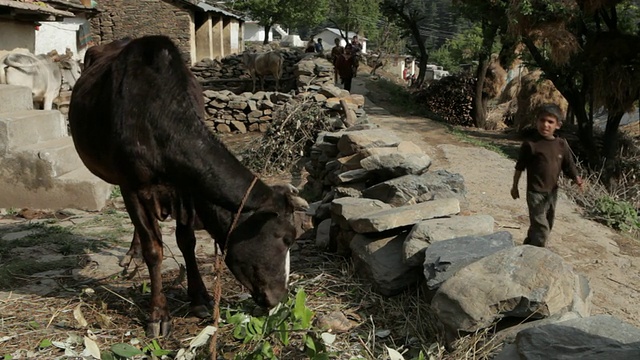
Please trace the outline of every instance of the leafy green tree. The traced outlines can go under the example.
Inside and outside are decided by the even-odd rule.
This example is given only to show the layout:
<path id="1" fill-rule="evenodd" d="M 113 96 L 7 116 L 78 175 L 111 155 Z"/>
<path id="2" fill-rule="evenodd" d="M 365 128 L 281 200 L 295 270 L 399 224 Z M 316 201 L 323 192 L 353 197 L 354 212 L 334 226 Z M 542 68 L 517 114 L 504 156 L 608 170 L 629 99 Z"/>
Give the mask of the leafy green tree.
<path id="1" fill-rule="evenodd" d="M 312 26 L 321 22 L 325 19 L 328 11 L 329 0 L 315 0 L 311 7 L 309 2 L 305 0 L 241 0 L 234 3 L 236 9 L 247 12 L 249 16 L 259 24 L 265 28 L 265 34 L 269 33 L 275 24 L 284 24 L 290 27 L 294 27 L 301 24 L 310 25 Z M 264 44 L 269 43 L 268 36 L 265 36 Z"/>
<path id="2" fill-rule="evenodd" d="M 549 0 L 511 0 L 508 11 L 510 15 L 509 32 L 518 36 L 525 45 L 535 62 L 567 100 L 577 121 L 580 140 L 589 154 L 589 163 L 600 167 L 604 159 L 604 182 L 608 185 L 610 176 L 614 174 L 614 166 L 616 155 L 616 142 L 620 121 L 625 112 L 630 111 L 640 96 L 640 41 L 638 1 L 606 0 L 581 1 L 575 0 L 553 1 Z M 603 106 L 608 112 L 602 150 L 595 144 L 593 132 L 593 112 Z"/>
<path id="3" fill-rule="evenodd" d="M 428 33 L 422 30 L 421 26 L 428 17 L 428 2 L 419 0 L 382 0 L 381 7 L 382 12 L 396 23 L 403 31 L 403 37 L 410 38 L 417 48 L 416 54 L 419 64 L 419 74 L 415 85 L 420 86 L 424 81 L 427 63 L 429 59 L 429 55 L 426 44 L 427 37 Z"/>
<path id="4" fill-rule="evenodd" d="M 451 39 L 448 39 L 441 47 L 436 50 L 431 52 L 431 61 L 442 66 L 447 70 L 455 72 L 459 70 L 459 64 L 467 64 L 478 60 L 479 55 L 483 40 L 482 35 L 482 30 L 480 26 L 476 24 L 458 34 Z M 500 51 L 500 45 L 497 41 L 492 48 L 492 53 L 496 53 Z"/>
<path id="5" fill-rule="evenodd" d="M 477 52 L 478 65 L 476 71 L 476 76 L 477 80 L 474 97 L 473 108 L 473 116 L 476 126 L 480 127 L 484 127 L 486 120 L 486 109 L 488 100 L 483 95 L 483 88 L 487 70 L 490 62 L 490 58 L 496 38 L 499 34 L 506 31 L 507 27 L 507 20 L 506 13 L 508 6 L 508 0 L 453 0 L 460 12 L 467 18 L 478 23 L 481 31 L 482 41 Z"/>
<path id="6" fill-rule="evenodd" d="M 359 34 L 363 34 L 370 39 L 376 39 L 378 34 L 378 25 L 380 24 L 381 16 L 379 8 L 380 0 L 329 0 L 331 9 L 327 17 L 330 23 L 343 32 L 342 37 L 346 39 L 349 32 L 354 32 Z"/>

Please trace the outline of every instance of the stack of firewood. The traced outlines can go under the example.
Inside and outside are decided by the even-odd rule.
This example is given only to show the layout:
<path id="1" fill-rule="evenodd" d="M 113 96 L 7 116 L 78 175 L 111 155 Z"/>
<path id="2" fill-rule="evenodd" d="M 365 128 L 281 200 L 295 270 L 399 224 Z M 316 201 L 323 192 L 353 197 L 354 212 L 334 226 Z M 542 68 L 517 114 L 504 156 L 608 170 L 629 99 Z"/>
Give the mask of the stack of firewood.
<path id="1" fill-rule="evenodd" d="M 473 102 L 476 79 L 469 75 L 454 75 L 445 77 L 438 81 L 433 82 L 431 85 L 421 90 L 417 94 L 419 102 L 425 104 L 427 108 L 448 123 L 453 125 L 474 126 L 472 111 Z"/>

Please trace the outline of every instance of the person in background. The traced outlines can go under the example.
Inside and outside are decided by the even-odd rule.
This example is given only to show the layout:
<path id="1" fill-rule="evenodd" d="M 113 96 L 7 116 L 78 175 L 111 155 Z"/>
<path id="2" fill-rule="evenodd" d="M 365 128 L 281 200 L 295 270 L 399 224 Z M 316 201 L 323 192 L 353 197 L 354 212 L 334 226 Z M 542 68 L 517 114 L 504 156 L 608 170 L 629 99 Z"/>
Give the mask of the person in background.
<path id="1" fill-rule="evenodd" d="M 349 44 L 347 44 L 344 49 L 344 53 L 337 58 L 336 63 L 336 68 L 341 79 L 344 85 L 344 90 L 351 91 L 352 78 L 354 77 L 355 71 L 357 67 L 357 62 L 356 57 L 352 55 L 352 51 L 353 47 Z"/>
<path id="2" fill-rule="evenodd" d="M 582 191 L 583 183 L 576 167 L 570 147 L 565 139 L 554 136 L 555 131 L 561 127 L 563 115 L 557 104 L 545 104 L 537 109 L 537 119 L 536 123 L 537 133 L 534 137 L 523 142 L 516 165 L 511 192 L 512 199 L 519 199 L 518 183 L 522 172 L 526 170 L 527 174 L 527 193 L 526 197 L 530 221 L 530 225 L 524 244 L 542 247 L 546 246 L 554 221 L 558 190 L 558 179 L 561 172 L 573 180 Z"/>
<path id="3" fill-rule="evenodd" d="M 362 49 L 362 44 L 361 44 L 357 35 L 353 35 L 351 43 L 352 49 L 352 54 L 355 59 L 356 64 L 355 67 L 354 77 L 357 76 L 357 72 Z"/>
<path id="4" fill-rule="evenodd" d="M 306 48 L 305 49 L 305 53 L 314 53 L 316 50 L 316 45 L 314 40 L 312 39 L 310 39 L 307 44 Z"/>
<path id="5" fill-rule="evenodd" d="M 323 53 L 324 51 L 322 40 L 321 38 L 318 38 L 316 43 L 315 46 L 315 52 L 319 53 Z"/>
<path id="6" fill-rule="evenodd" d="M 344 47 L 339 43 L 341 43 L 341 39 L 339 38 L 335 38 L 334 41 L 335 46 L 332 48 L 331 53 L 331 61 L 334 66 L 334 83 L 337 84 L 338 82 L 338 72 L 336 64 L 336 62 L 339 56 L 341 56 L 344 52 Z"/>

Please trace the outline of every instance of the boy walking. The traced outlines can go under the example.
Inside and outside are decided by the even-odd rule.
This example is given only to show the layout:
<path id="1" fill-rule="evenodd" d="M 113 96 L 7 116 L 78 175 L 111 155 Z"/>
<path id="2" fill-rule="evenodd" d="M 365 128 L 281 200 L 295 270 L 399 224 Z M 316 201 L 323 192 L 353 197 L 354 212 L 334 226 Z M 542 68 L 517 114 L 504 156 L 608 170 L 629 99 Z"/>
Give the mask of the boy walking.
<path id="1" fill-rule="evenodd" d="M 518 184 L 522 173 L 525 169 L 527 173 L 527 203 L 529 211 L 530 225 L 524 244 L 545 247 L 554 222 L 556 204 L 557 200 L 558 182 L 560 172 L 571 179 L 582 189 L 582 180 L 578 173 L 570 148 L 566 140 L 554 136 L 555 131 L 561 127 L 562 111 L 556 104 L 548 104 L 540 107 L 537 114 L 538 118 L 536 123 L 537 133 L 532 139 L 524 141 L 521 147 L 518 160 L 516 164 L 511 195 L 514 199 L 519 199 Z"/>

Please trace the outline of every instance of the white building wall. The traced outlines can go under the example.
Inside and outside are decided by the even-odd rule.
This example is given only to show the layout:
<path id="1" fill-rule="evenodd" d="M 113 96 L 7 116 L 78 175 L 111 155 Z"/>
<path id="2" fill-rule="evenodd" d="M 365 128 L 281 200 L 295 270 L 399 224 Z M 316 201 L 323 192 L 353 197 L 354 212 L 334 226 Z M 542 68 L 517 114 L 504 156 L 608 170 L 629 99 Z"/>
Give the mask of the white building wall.
<path id="1" fill-rule="evenodd" d="M 88 20 L 82 17 L 75 18 L 66 18 L 61 22 L 42 22 L 39 30 L 35 31 L 35 54 L 45 54 L 55 49 L 60 54 L 64 54 L 68 47 L 73 53 L 75 59 L 79 60 L 83 59 L 86 48 L 78 50 L 77 33 L 81 24 Z"/>
<path id="2" fill-rule="evenodd" d="M 264 26 L 258 25 L 257 23 L 249 22 L 244 22 L 244 41 L 264 41 L 265 35 Z M 269 34 L 269 41 L 273 41 L 273 36 L 271 32 Z"/>
<path id="3" fill-rule="evenodd" d="M 240 50 L 239 42 L 239 38 L 240 24 L 236 21 L 232 21 L 230 25 L 231 27 L 231 38 L 230 40 L 231 44 L 230 48 L 232 53 L 238 53 Z"/>
<path id="4" fill-rule="evenodd" d="M 35 47 L 35 27 L 33 23 L 11 21 L 9 20 L 0 20 L 0 51 L 9 51 L 17 48 L 26 49 L 33 54 Z"/>
<path id="5" fill-rule="evenodd" d="M 343 48 L 346 44 L 346 41 L 338 35 L 329 30 L 325 30 L 314 36 L 314 41 L 317 41 L 318 37 L 322 39 L 324 50 L 331 50 L 335 45 L 334 41 L 336 37 L 341 39 L 340 43 Z M 366 53 L 366 41 L 359 39 L 362 46 L 362 53 Z"/>

